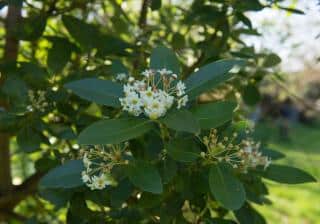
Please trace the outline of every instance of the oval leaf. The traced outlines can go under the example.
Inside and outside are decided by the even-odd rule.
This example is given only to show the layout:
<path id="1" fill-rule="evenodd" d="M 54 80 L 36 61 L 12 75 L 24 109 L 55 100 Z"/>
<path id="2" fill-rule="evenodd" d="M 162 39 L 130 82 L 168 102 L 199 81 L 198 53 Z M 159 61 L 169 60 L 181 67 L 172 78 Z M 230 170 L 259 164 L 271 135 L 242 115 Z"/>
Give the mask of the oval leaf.
<path id="1" fill-rule="evenodd" d="M 163 46 L 160 46 L 156 48 L 151 52 L 150 65 L 150 67 L 153 69 L 160 69 L 165 68 L 172 71 L 176 74 L 179 75 L 180 71 L 180 67 L 179 62 L 174 52 L 171 50 Z"/>
<path id="2" fill-rule="evenodd" d="M 267 168 L 265 172 L 262 173 L 262 176 L 266 178 L 280 183 L 291 184 L 296 184 L 312 182 L 316 182 L 316 179 L 309 174 L 304 171 L 294 167 L 291 167 L 283 165 L 272 164 Z"/>
<path id="3" fill-rule="evenodd" d="M 200 68 L 199 70 L 192 74 L 190 76 L 185 82 L 187 87 L 186 94 L 191 98 L 193 98 L 204 92 L 209 90 L 221 83 L 231 78 L 231 74 L 227 73 L 235 66 L 242 66 L 245 64 L 243 60 L 225 59 L 226 60 L 221 60 L 211 63 Z"/>
<path id="4" fill-rule="evenodd" d="M 170 142 L 166 145 L 167 153 L 168 151 L 169 156 L 175 160 L 182 162 L 192 162 L 199 158 L 200 152 L 197 146 L 193 140 L 193 139 L 188 138 L 190 139 L 177 139 Z"/>
<path id="5" fill-rule="evenodd" d="M 72 188 L 80 186 L 84 185 L 83 184 L 83 182 L 81 178 L 81 173 L 84 168 L 83 166 L 83 162 L 80 160 L 70 160 L 62 165 L 55 168 L 50 171 L 41 179 L 39 184 L 40 188 Z"/>
<path id="6" fill-rule="evenodd" d="M 234 210 L 238 209 L 242 206 L 245 201 L 246 197 L 244 188 L 241 182 L 237 178 L 233 176 L 231 168 L 226 164 L 213 164 L 210 169 L 209 176 L 209 184 L 211 192 L 217 201 L 219 201 L 222 205 L 224 207 L 228 209 Z"/>
<path id="7" fill-rule="evenodd" d="M 186 110 L 177 110 L 170 113 L 165 117 L 161 121 L 169 128 L 173 129 L 177 131 L 182 131 L 192 133 L 199 133 L 200 131 L 200 126 L 198 120 L 194 117 L 192 113 Z"/>
<path id="8" fill-rule="evenodd" d="M 162 185 L 161 178 L 156 168 L 150 164 L 146 162 L 141 161 L 137 161 L 128 167 L 127 171 L 130 181 L 137 187 L 145 191 L 153 193 L 158 194 L 162 193 Z"/>
<path id="9" fill-rule="evenodd" d="M 78 140 L 80 144 L 116 144 L 130 139 L 135 138 L 149 131 L 153 126 L 153 125 L 149 120 L 133 118 L 125 118 L 121 119 L 116 119 L 104 120 L 94 123 L 81 132 L 79 136 Z"/>
<path id="10" fill-rule="evenodd" d="M 196 107 L 192 110 L 193 115 L 198 119 L 200 126 L 203 129 L 208 129 L 215 128 L 223 124 L 232 119 L 233 112 L 236 108 L 237 104 L 233 102 L 215 102 L 213 103 L 212 103 L 200 105 Z"/>
<path id="11" fill-rule="evenodd" d="M 65 87 L 73 91 L 77 95 L 84 99 L 100 104 L 108 106 L 116 107 L 120 107 L 120 103 L 119 98 L 123 96 L 122 86 L 119 84 L 108 80 L 104 80 L 92 78 L 88 78 L 86 79 L 78 80 L 66 84 Z"/>

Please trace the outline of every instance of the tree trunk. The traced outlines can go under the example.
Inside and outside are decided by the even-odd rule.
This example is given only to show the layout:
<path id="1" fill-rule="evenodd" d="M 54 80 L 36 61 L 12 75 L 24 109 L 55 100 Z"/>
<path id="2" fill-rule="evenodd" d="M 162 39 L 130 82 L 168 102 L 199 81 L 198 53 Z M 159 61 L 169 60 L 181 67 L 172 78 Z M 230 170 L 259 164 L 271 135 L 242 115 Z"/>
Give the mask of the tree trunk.
<path id="1" fill-rule="evenodd" d="M 19 45 L 19 41 L 14 37 L 13 33 L 21 17 L 21 11 L 22 5 L 18 3 L 13 3 L 8 5 L 8 12 L 5 23 L 6 22 L 5 26 L 6 30 L 5 44 L 3 62 L 14 62 L 17 60 Z M 9 140 L 10 136 L 6 133 L 0 133 L 0 191 L 0 195 L 4 195 L 10 191 L 12 187 L 12 181 L 10 161 L 10 157 Z M 0 101 L 0 109 L 4 110 L 8 110 L 7 104 L 8 103 L 4 101 Z M 0 77 L 0 85 L 2 85 L 4 81 L 6 74 Z"/>

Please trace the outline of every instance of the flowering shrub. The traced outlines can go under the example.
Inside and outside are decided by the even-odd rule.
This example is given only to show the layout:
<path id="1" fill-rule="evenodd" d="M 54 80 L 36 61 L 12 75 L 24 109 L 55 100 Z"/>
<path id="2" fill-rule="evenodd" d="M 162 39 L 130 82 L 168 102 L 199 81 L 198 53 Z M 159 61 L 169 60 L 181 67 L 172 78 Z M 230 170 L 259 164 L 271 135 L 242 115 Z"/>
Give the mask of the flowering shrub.
<path id="1" fill-rule="evenodd" d="M 234 119 L 233 115 L 237 108 L 236 101 L 221 101 L 199 104 L 196 99 L 199 95 L 229 79 L 233 68 L 241 69 L 246 65 L 243 60 L 227 59 L 210 63 L 192 74 L 185 80 L 179 80 L 180 74 L 174 74 L 169 64 L 159 68 L 152 67 L 135 76 L 128 76 L 124 73 L 117 74 L 114 80 L 90 79 L 79 80 L 66 84 L 66 87 L 82 98 L 116 108 L 117 113 L 111 118 L 103 119 L 92 124 L 80 133 L 78 143 L 82 145 L 78 158 L 78 173 L 70 174 L 79 179 L 73 187 L 87 185 L 89 191 L 107 192 L 110 201 L 111 211 L 124 210 L 137 206 L 145 200 L 151 200 L 154 213 L 145 207 L 143 211 L 154 215 L 156 220 L 184 220 L 186 214 L 195 214 L 194 219 L 200 221 L 210 220 L 212 212 L 219 214 L 215 208 L 220 208 L 224 211 L 232 210 L 240 223 L 244 214 L 250 213 L 259 215 L 247 202 L 262 203 L 267 192 L 259 189 L 266 189 L 262 177 L 283 183 L 293 184 L 314 181 L 313 177 L 299 169 L 275 164 L 271 161 L 281 158 L 282 154 L 267 148 L 265 144 L 254 137 L 254 132 L 248 122 Z M 68 163 L 48 173 L 42 180 L 41 187 L 50 189 L 56 186 L 55 178 L 64 178 L 60 172 Z M 150 64 L 154 65 L 154 61 L 172 54 L 170 50 L 162 46 L 155 49 Z M 168 203 L 177 206 L 175 212 L 181 212 L 180 219 L 176 215 L 170 216 L 168 212 L 162 213 L 163 203 Z M 204 204 L 195 205 L 187 211 L 182 210 L 186 201 L 195 203 L 196 198 L 201 198 L 202 203 L 216 205 L 203 208 Z M 137 205 L 129 200 L 138 200 Z M 206 209 L 197 214 L 198 209 Z M 111 212 L 108 217 L 114 217 Z M 143 76 L 141 80 L 135 78 Z"/>
<path id="2" fill-rule="evenodd" d="M 0 90 L 0 223 L 113 223 L 159 223 L 163 224 L 206 223 L 223 224 L 227 223 L 260 224 L 266 222 L 252 204 L 269 204 L 266 179 L 287 184 L 295 184 L 316 181 L 313 177 L 300 169 L 279 164 L 278 160 L 285 156 L 281 153 L 269 148 L 268 142 L 257 133 L 246 120 L 248 108 L 260 102 L 259 83 L 267 76 L 277 74 L 274 67 L 282 61 L 275 53 L 258 52 L 242 39 L 247 35 L 260 35 L 246 15 L 250 11 L 259 11 L 265 8 L 274 7 L 294 13 L 299 11 L 283 7 L 282 0 L 218 1 L 204 0 L 182 1 L 141 0 L 79 1 L 64 0 L 26 1 L 1 1 L 0 9 L 7 8 L 8 15 L 1 14 L 1 36 L 5 33 L 7 37 L 1 39 Z M 135 6 L 141 3 L 141 9 Z"/>

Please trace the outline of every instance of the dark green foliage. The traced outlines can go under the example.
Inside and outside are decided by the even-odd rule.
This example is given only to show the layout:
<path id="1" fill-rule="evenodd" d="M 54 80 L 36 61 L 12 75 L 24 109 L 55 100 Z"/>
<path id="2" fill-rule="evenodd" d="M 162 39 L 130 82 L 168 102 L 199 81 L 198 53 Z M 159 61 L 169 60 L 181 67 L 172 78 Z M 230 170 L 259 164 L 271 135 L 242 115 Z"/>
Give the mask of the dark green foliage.
<path id="1" fill-rule="evenodd" d="M 104 120 L 94 123 L 80 133 L 78 140 L 80 144 L 92 145 L 93 144 L 114 144 L 129 140 L 138 137 L 143 134 L 151 130 L 153 124 L 148 120 L 136 118 L 124 118 L 120 119 Z"/>
<path id="2" fill-rule="evenodd" d="M 70 1 L 45 1 L 28 1 L 23 4 L 23 17 L 12 30 L 13 38 L 21 40 L 16 62 L 2 60 L 0 66 L 0 130 L 16 139 L 17 152 L 31 158 L 29 163 L 36 175 L 43 176 L 38 185 L 38 193 L 18 204 L 17 212 L 31 218 L 25 223 L 50 223 L 54 219 L 62 219 L 69 223 L 156 223 L 261 224 L 266 222 L 250 203 L 267 204 L 268 189 L 263 179 L 269 179 L 280 183 L 295 184 L 316 181 L 312 176 L 296 168 L 273 164 L 265 170 L 261 167 L 249 169 L 247 173 L 215 158 L 206 161 L 208 151 L 202 139 L 213 128 L 217 130 L 217 138 L 232 137 L 235 131 L 238 135 L 233 143 L 238 143 L 248 136 L 249 122 L 242 120 L 247 115 L 242 103 L 252 106 L 260 103 L 259 85 L 266 75 L 274 75 L 273 67 L 282 62 L 277 54 L 258 52 L 242 40 L 244 35 L 260 36 L 246 12 L 260 11 L 266 7 L 277 7 L 289 12 L 301 14 L 300 10 L 282 7 L 280 1 L 269 1 L 265 4 L 258 0 L 243 1 L 207 0 L 181 1 L 183 5 L 169 4 L 165 1 L 153 0 L 132 8 L 133 1 Z M 189 98 L 187 105 L 181 109 L 176 109 L 176 104 L 162 117 L 156 120 L 149 120 L 142 114 L 136 117 L 121 110 L 119 98 L 124 96 L 122 84 L 112 80 L 120 73 L 130 74 L 139 80 L 143 68 L 159 69 L 166 68 L 177 74 L 178 78 L 174 83 L 181 79 L 186 85 L 186 93 Z M 84 169 L 83 154 L 92 146 L 124 143 L 128 142 L 129 146 L 113 158 L 115 163 L 110 172 L 115 181 L 102 190 L 91 190 L 81 180 L 81 173 Z M 283 154 L 268 148 L 265 131 L 251 134 L 255 141 L 261 141 L 261 154 L 274 160 L 284 158 Z M 44 91 L 48 107 L 28 109 L 32 103 L 28 95 L 29 89 L 35 92 Z M 0 3 L 0 10 L 8 4 L 21 5 L 21 0 L 8 0 Z M 28 168 L 22 179 L 28 180 L 29 172 Z M 0 192 L 0 201 L 6 193 Z"/>
<path id="3" fill-rule="evenodd" d="M 225 164 L 214 164 L 210 166 L 209 179 L 209 183 L 211 192 L 215 199 L 222 204 L 222 206 L 228 209 L 234 210 L 238 209 L 242 206 L 245 201 L 246 195 L 245 197 L 245 192 L 242 184 L 233 174 L 232 168 Z"/>

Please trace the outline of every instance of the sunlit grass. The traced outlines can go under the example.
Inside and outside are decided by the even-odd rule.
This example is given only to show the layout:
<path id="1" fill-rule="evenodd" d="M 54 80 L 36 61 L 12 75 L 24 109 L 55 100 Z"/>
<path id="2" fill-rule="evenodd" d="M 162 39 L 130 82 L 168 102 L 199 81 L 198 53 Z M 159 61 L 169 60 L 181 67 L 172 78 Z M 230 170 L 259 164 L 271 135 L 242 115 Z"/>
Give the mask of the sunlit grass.
<path id="1" fill-rule="evenodd" d="M 281 185 L 270 181 L 268 184 L 270 190 L 270 194 L 269 198 L 273 204 L 272 206 L 257 206 L 258 210 L 263 213 L 269 223 L 296 224 L 315 224 L 320 223 L 320 183 L 293 185 Z M 320 181 L 320 127 L 307 127 L 300 125 L 296 125 L 290 129 L 290 141 L 286 142 L 277 140 L 274 136 L 273 138 L 272 148 L 276 149 L 285 153 L 287 157 L 277 162 L 279 163 L 286 164 L 300 168 L 307 171 Z"/>

